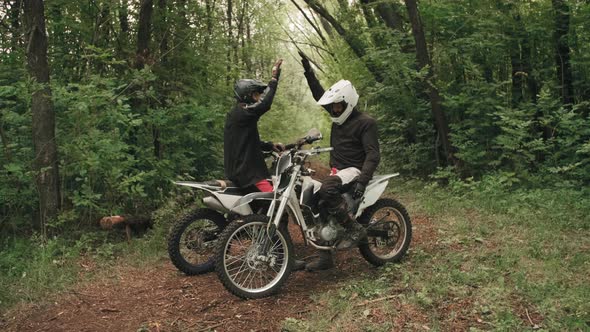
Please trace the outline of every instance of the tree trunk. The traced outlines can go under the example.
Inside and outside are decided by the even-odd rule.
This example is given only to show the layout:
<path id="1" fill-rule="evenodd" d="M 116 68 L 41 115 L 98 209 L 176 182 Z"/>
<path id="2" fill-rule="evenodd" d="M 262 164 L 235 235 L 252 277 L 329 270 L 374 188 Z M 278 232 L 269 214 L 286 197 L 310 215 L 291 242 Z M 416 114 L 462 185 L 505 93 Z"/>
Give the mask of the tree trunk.
<path id="1" fill-rule="evenodd" d="M 128 15 L 127 2 L 128 1 L 124 0 L 119 2 L 117 9 L 117 14 L 119 22 L 119 31 L 116 37 L 116 46 L 115 50 L 118 58 L 128 60 L 128 49 L 129 41 L 128 37 L 129 33 L 129 22 Z"/>
<path id="2" fill-rule="evenodd" d="M 235 65 L 239 65 L 240 62 L 239 55 L 240 52 L 238 50 L 241 39 L 243 41 L 244 28 L 245 10 L 245 5 L 248 1 L 244 0 L 243 1 L 241 8 L 240 7 L 238 11 L 237 22 L 237 34 L 235 40 L 233 41 L 234 63 Z"/>
<path id="3" fill-rule="evenodd" d="M 153 7 L 153 0 L 142 0 L 141 2 L 139 15 L 138 28 L 137 46 L 136 57 L 136 69 L 143 69 L 145 65 L 149 61 L 150 53 L 149 45 L 151 37 L 151 26 Z"/>
<path id="4" fill-rule="evenodd" d="M 231 81 L 231 71 L 232 67 L 231 64 L 232 60 L 231 53 L 232 49 L 231 45 L 233 45 L 232 21 L 232 15 L 233 9 L 232 4 L 232 0 L 227 0 L 227 13 L 226 11 L 227 17 L 227 23 L 228 27 L 227 34 L 228 39 L 227 60 L 227 70 L 226 83 L 229 85 Z"/>
<path id="5" fill-rule="evenodd" d="M 536 103 L 536 98 L 538 87 L 532 75 L 531 52 L 531 48 L 528 34 L 522 21 L 521 17 L 517 14 L 514 18 L 515 24 L 514 28 L 510 29 L 508 38 L 512 40 L 510 48 L 510 53 L 512 69 L 512 103 L 515 107 L 522 102 L 531 102 Z"/>
<path id="6" fill-rule="evenodd" d="M 158 12 L 159 12 L 156 32 L 157 36 L 161 37 L 162 39 L 159 46 L 160 56 L 159 58 L 161 66 L 165 68 L 168 66 L 168 53 L 169 49 L 168 42 L 168 36 L 169 32 L 167 18 L 167 4 L 166 0 L 158 0 Z M 152 124 L 152 140 L 154 151 L 154 156 L 158 159 L 162 159 L 163 155 L 161 141 L 160 137 L 161 133 L 159 127 L 156 125 Z M 167 81 L 164 79 L 160 79 L 160 90 L 158 98 L 162 101 L 162 106 L 166 108 L 167 92 Z"/>
<path id="7" fill-rule="evenodd" d="M 570 20 L 570 10 L 567 4 L 564 0 L 552 0 L 552 4 L 555 11 L 555 30 L 556 56 L 557 74 L 558 84 L 562 98 L 564 104 L 573 104 L 573 82 L 570 58 L 570 50 L 568 37 Z"/>
<path id="8" fill-rule="evenodd" d="M 60 205 L 58 158 L 57 145 L 55 139 L 55 114 L 52 106 L 47 49 L 48 45 L 45 24 L 44 5 L 42 0 L 26 0 L 24 4 L 24 13 L 26 36 L 28 42 L 26 50 L 27 60 L 27 68 L 30 76 L 34 78 L 37 84 L 33 93 L 31 103 L 33 140 L 35 156 L 34 167 L 37 174 L 36 181 L 39 197 L 39 220 L 36 226 L 46 234 L 47 221 L 57 216 Z"/>
<path id="9" fill-rule="evenodd" d="M 428 73 L 426 79 L 427 88 L 431 106 L 432 115 L 434 119 L 439 141 L 443 150 L 446 160 L 452 164 L 457 164 L 453 154 L 453 148 L 451 145 L 449 137 L 449 128 L 447 120 L 441 105 L 442 99 L 437 89 L 433 83 L 434 75 L 425 39 L 423 28 L 417 6 L 416 0 L 404 0 L 407 8 L 414 38 L 416 45 L 416 56 L 419 70 L 422 70 L 424 67 L 429 66 Z"/>
<path id="10" fill-rule="evenodd" d="M 246 30 L 245 35 L 242 40 L 243 42 L 242 46 L 243 50 L 243 57 L 245 61 L 246 69 L 247 73 L 250 74 L 252 73 L 252 64 L 250 47 L 251 43 L 251 14 L 249 8 L 249 4 L 246 0 L 245 4 L 246 8 L 245 7 L 246 17 L 245 28 Z"/>
<path id="11" fill-rule="evenodd" d="M 21 46 L 22 42 L 20 27 L 20 23 L 21 5 L 22 5 L 21 0 L 15 0 L 11 5 L 10 11 L 11 31 L 11 36 L 12 48 L 14 52 Z"/>
<path id="12" fill-rule="evenodd" d="M 397 5 L 398 4 L 380 2 L 376 4 L 376 11 L 382 19 L 386 26 L 393 30 L 402 32 L 403 28 L 403 23 L 404 21 L 402 15 L 401 16 L 398 10 Z M 369 2 L 374 2 L 374 0 L 369 0 Z"/>

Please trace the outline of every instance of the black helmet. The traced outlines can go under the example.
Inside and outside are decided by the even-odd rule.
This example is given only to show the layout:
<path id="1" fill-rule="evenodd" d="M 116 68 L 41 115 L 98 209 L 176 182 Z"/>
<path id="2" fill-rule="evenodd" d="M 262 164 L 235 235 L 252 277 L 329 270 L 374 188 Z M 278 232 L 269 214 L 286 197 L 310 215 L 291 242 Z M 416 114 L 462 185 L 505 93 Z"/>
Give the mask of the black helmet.
<path id="1" fill-rule="evenodd" d="M 253 92 L 258 92 L 262 93 L 267 87 L 267 85 L 260 81 L 252 79 L 240 79 L 235 83 L 234 87 L 234 91 L 236 98 L 239 102 L 249 103 L 253 103 L 254 101 L 251 96 Z"/>

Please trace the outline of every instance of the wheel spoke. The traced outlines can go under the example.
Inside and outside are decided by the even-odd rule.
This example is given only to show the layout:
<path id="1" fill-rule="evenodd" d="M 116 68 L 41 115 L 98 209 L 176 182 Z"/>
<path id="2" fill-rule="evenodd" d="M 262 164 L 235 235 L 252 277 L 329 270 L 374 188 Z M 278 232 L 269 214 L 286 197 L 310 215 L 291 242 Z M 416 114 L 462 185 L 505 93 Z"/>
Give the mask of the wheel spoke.
<path id="1" fill-rule="evenodd" d="M 224 270 L 226 275 L 229 279 L 237 288 L 247 292 L 260 292 L 273 286 L 280 278 L 285 269 L 287 262 L 287 248 L 284 236 L 279 230 L 271 239 L 268 235 L 267 223 L 257 222 L 251 222 L 237 228 L 226 243 L 225 256 L 223 261 L 225 266 Z"/>

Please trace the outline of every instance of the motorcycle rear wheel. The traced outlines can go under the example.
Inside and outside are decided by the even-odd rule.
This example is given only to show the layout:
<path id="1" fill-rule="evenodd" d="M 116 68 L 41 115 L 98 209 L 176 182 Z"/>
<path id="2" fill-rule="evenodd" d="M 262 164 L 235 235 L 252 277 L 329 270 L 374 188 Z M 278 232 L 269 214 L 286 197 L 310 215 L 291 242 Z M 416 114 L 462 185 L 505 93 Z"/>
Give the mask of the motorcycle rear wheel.
<path id="1" fill-rule="evenodd" d="M 381 266 L 387 263 L 400 261 L 407 251 L 411 242 L 412 232 L 412 227 L 410 218 L 407 211 L 403 205 L 394 199 L 387 198 L 383 199 L 379 199 L 376 203 L 365 210 L 359 219 L 359 223 L 367 227 L 367 242 L 358 246 L 361 254 L 367 261 L 376 266 Z"/>
<path id="2" fill-rule="evenodd" d="M 290 274 L 293 264 L 293 246 L 285 224 L 274 231 L 274 235 L 269 236 L 268 217 L 263 215 L 251 215 L 230 223 L 220 235 L 215 256 L 215 268 L 219 278 L 228 291 L 241 298 L 248 299 L 263 298 L 276 293 L 283 285 Z"/>
<path id="3" fill-rule="evenodd" d="M 202 208 L 194 210 L 176 222 L 168 236 L 168 254 L 174 266 L 187 275 L 196 275 L 214 271 L 214 261 L 213 256 L 218 236 L 228 223 L 225 217 L 220 213 L 211 209 Z"/>

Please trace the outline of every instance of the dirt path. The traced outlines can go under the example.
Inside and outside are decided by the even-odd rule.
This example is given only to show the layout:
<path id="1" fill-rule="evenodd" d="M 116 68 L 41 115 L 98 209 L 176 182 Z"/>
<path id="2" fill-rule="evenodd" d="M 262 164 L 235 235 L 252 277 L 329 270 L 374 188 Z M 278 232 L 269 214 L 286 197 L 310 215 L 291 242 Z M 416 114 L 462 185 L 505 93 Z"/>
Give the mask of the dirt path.
<path id="1" fill-rule="evenodd" d="M 376 274 L 377 270 L 364 261 L 356 249 L 337 254 L 337 268 L 319 273 L 297 272 L 293 273 L 285 286 L 278 295 L 265 299 L 245 301 L 237 298 L 226 291 L 214 273 L 198 276 L 187 277 L 180 273 L 167 260 L 156 265 L 139 268 L 126 266 L 117 267 L 116 275 L 84 284 L 56 297 L 50 304 L 32 304 L 10 311 L 0 321 L 0 330 L 5 331 L 197 331 L 278 331 L 283 320 L 288 317 L 301 318 L 319 309 L 311 297 L 339 287 L 344 283 L 367 274 Z M 434 236 L 431 223 L 425 218 L 413 218 L 416 229 L 412 245 L 422 247 Z M 299 256 L 313 254 L 313 249 L 298 250 Z"/>

